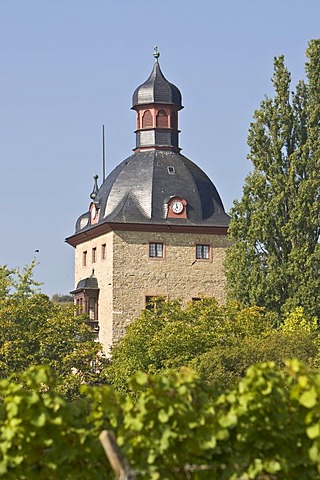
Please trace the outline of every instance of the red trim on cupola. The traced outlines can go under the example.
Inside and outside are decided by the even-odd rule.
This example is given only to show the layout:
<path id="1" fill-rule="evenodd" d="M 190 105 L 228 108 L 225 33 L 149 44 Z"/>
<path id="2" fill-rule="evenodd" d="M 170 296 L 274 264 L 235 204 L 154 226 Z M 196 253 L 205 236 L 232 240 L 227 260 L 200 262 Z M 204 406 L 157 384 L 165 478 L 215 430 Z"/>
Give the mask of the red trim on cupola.
<path id="1" fill-rule="evenodd" d="M 134 107 L 137 113 L 137 130 L 143 130 L 153 128 L 165 128 L 172 129 L 178 131 L 178 112 L 180 108 L 174 105 L 152 104 L 150 105 L 139 105 Z M 165 123 L 165 117 L 168 120 Z"/>

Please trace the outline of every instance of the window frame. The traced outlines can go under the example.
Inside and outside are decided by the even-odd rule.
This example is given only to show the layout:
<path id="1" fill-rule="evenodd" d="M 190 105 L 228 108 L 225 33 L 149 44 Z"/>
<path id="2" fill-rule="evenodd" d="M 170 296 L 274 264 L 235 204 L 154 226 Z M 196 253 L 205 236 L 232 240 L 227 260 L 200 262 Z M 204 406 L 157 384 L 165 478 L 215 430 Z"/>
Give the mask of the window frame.
<path id="1" fill-rule="evenodd" d="M 83 312 L 84 303 L 84 299 L 83 296 L 80 296 L 75 299 L 76 311 L 76 315 L 81 315 Z"/>
<path id="2" fill-rule="evenodd" d="M 153 260 L 156 259 L 163 259 L 165 256 L 165 246 L 163 242 L 150 241 L 148 245 L 148 257 Z M 155 248 L 155 255 L 150 254 L 152 253 L 151 250 L 151 249 L 153 245 Z M 161 244 L 161 255 L 158 255 L 158 246 L 160 246 Z"/>
<path id="3" fill-rule="evenodd" d="M 145 307 L 143 307 L 147 310 L 152 311 L 157 309 L 157 302 L 167 302 L 168 300 L 168 296 L 163 294 L 154 294 L 152 295 L 145 295 L 144 302 Z"/>
<path id="4" fill-rule="evenodd" d="M 89 290 L 84 289 L 74 294 L 74 303 L 76 307 L 75 316 L 84 314 L 88 317 L 84 322 L 89 326 L 90 326 L 94 334 L 94 340 L 98 340 L 99 332 L 99 322 L 98 318 L 99 306 L 98 300 L 99 296 L 99 291 L 87 289 Z"/>
<path id="5" fill-rule="evenodd" d="M 195 246 L 195 258 L 198 262 L 198 260 L 203 261 L 210 261 L 211 259 L 212 246 L 210 244 L 204 243 L 197 243 Z M 204 248 L 206 248 L 208 249 L 207 256 L 204 256 Z M 200 252 L 201 252 L 199 257 L 198 255 L 199 247 L 201 249 Z"/>

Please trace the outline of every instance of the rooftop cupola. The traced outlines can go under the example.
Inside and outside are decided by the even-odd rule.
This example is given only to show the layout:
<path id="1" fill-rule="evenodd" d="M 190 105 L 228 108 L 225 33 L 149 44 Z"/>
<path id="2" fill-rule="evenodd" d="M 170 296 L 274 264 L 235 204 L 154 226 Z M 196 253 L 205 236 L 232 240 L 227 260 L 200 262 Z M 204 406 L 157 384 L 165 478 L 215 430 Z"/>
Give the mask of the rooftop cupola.
<path id="1" fill-rule="evenodd" d="M 137 113 L 137 144 L 134 153 L 120 163 L 98 187 L 98 175 L 94 176 L 94 185 L 90 197 L 89 209 L 79 217 L 76 223 L 76 234 L 68 239 L 69 243 L 76 245 L 80 237 L 87 241 L 99 232 L 124 225 L 129 229 L 135 224 L 141 229 L 154 227 L 156 231 L 173 227 L 212 227 L 226 231 L 230 218 L 225 212 L 219 193 L 210 179 L 196 164 L 180 153 L 178 142 L 178 112 L 182 109 L 181 94 L 178 88 L 166 80 L 162 73 L 158 62 L 159 56 L 158 50 L 155 46 L 154 57 L 155 61 L 152 72 L 148 80 L 138 87 L 133 94 L 133 108 Z M 208 161 L 212 162 L 211 153 Z"/>
<path id="2" fill-rule="evenodd" d="M 179 89 L 165 78 L 160 68 L 158 59 L 160 54 L 155 46 L 153 55 L 155 60 L 153 69 L 148 79 L 135 90 L 132 101 L 132 107 L 137 113 L 136 147 L 134 151 L 145 150 L 163 150 L 180 151 L 178 139 L 179 134 L 178 123 L 178 112 L 183 108 L 182 103 L 182 97 Z"/>

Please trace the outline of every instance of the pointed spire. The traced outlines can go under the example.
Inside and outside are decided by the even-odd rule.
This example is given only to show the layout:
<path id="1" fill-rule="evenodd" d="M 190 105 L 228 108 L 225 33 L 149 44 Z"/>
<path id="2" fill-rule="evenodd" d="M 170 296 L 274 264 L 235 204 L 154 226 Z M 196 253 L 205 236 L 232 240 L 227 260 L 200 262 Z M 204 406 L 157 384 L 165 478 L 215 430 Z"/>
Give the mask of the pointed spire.
<path id="1" fill-rule="evenodd" d="M 182 98 L 179 89 L 165 78 L 162 72 L 158 61 L 160 54 L 157 46 L 155 46 L 153 55 L 155 60 L 152 71 L 147 80 L 135 89 L 132 99 L 132 106 L 133 110 L 136 106 L 156 103 L 160 103 L 168 105 L 176 105 L 179 109 L 182 109 Z"/>
<path id="2" fill-rule="evenodd" d="M 160 54 L 158 50 L 158 46 L 154 46 L 154 51 L 153 55 L 155 59 L 155 63 L 158 63 L 158 60 L 160 56 Z"/>
<path id="3" fill-rule="evenodd" d="M 96 198 L 98 190 L 98 186 L 97 182 L 98 178 L 98 175 L 94 175 L 93 177 L 94 181 L 94 185 L 92 193 L 90 194 L 90 198 L 94 201 Z"/>

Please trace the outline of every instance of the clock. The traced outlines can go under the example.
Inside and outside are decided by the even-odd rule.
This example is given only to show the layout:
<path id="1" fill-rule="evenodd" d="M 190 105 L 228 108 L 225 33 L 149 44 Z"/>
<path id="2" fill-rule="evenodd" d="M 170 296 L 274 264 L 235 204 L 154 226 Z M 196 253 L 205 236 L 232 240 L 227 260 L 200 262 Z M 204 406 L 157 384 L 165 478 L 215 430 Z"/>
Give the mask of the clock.
<path id="1" fill-rule="evenodd" d="M 178 214 L 182 212 L 184 207 L 182 202 L 180 201 L 173 201 L 171 206 L 172 210 L 173 213 Z"/>

